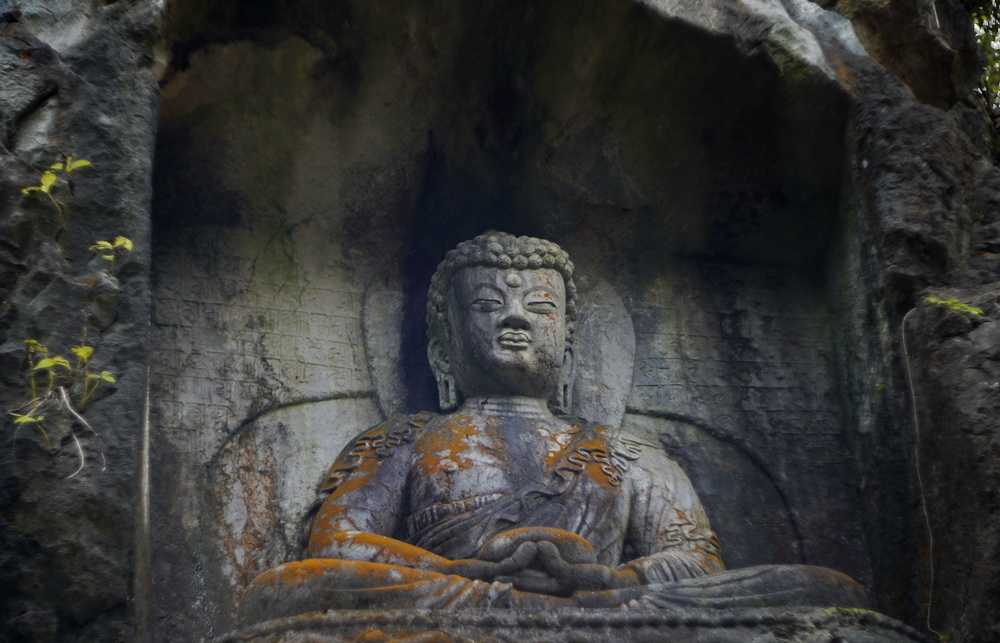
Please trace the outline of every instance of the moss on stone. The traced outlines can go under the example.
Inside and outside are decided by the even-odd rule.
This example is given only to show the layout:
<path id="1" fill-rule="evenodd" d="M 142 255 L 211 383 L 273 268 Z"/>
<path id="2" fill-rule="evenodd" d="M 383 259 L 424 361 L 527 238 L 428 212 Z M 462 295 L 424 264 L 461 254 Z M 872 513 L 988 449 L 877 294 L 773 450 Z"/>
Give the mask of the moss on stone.
<path id="1" fill-rule="evenodd" d="M 978 317 L 984 314 L 982 309 L 965 303 L 953 298 L 942 298 L 932 294 L 924 298 L 925 303 L 944 307 L 955 312 L 966 314 Z"/>

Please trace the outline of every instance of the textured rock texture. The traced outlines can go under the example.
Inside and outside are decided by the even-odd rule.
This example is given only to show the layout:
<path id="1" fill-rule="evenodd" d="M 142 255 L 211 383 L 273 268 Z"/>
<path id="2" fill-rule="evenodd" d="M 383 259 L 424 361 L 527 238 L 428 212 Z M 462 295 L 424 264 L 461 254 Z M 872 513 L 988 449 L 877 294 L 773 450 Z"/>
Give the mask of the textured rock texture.
<path id="1" fill-rule="evenodd" d="M 0 361 L 0 398 L 6 409 L 23 396 L 21 339 L 30 336 L 65 347 L 81 333 L 76 277 L 88 273 L 86 245 L 123 232 L 139 246 L 123 267 L 116 308 L 99 325 L 98 359 L 120 378 L 89 414 L 104 436 L 109 464 L 64 481 L 76 463 L 70 447 L 49 453 L 26 431 L 2 459 L 0 590 L 3 633 L 13 640 L 128 640 L 149 605 L 156 639 L 192 640 L 228 629 L 240 586 L 256 571 L 292 555 L 298 518 L 322 470 L 349 436 L 396 409 L 432 408 L 432 382 L 423 357 L 422 297 L 431 271 L 445 249 L 489 227 L 553 238 L 575 256 L 593 337 L 616 336 L 592 355 L 580 391 L 613 383 L 587 411 L 624 419 L 657 440 L 688 469 L 722 538 L 729 564 L 809 562 L 837 567 L 867 582 L 878 609 L 918 626 L 927 620 L 955 641 L 996 641 L 997 557 L 995 334 L 1000 228 L 1000 176 L 990 163 L 984 122 L 967 96 L 976 73 L 968 24 L 957 0 L 692 2 L 476 3 L 171 1 L 168 10 L 158 136 L 152 66 L 160 1 L 0 1 Z M 154 372 L 152 590 L 128 604 L 132 574 L 143 576 L 145 538 L 134 535 L 146 356 Z M 61 235 L 46 202 L 18 194 L 64 151 L 90 159 L 97 166 L 78 180 Z M 900 341 L 902 318 L 919 303 L 907 326 L 920 421 L 919 458 L 934 547 L 930 547 L 914 463 L 914 434 Z M 970 319 L 921 303 L 928 288 L 983 307 L 983 318 Z M 152 249 L 148 203 L 154 155 L 156 167 Z"/>
<path id="2" fill-rule="evenodd" d="M 0 484 L 0 639 L 7 641 L 123 641 L 132 639 L 131 586 L 136 555 L 137 460 L 145 384 L 145 338 L 149 320 L 149 209 L 153 140 L 156 127 L 157 90 L 149 69 L 158 16 L 157 3 L 59 2 L 0 2 L 0 297 L 0 403 L 4 416 Z M 35 432 L 21 429 L 16 435 L 6 412 L 30 398 L 24 381 L 24 338 L 33 337 L 64 354 L 79 341 L 86 325 L 87 341 L 96 347 L 95 366 L 113 371 L 118 379 L 89 408 L 86 415 L 103 440 L 78 429 L 90 462 L 76 478 L 65 479 L 78 465 L 67 418 L 49 417 L 46 424 L 54 446 L 48 450 Z M 21 197 L 20 187 L 37 183 L 41 172 L 64 153 L 93 161 L 94 167 L 78 174 L 73 195 L 63 187 L 56 195 L 66 203 L 66 224 L 61 229 L 55 208 L 44 199 Z M 134 239 L 137 249 L 118 266 L 119 289 L 109 288 L 95 307 L 88 307 L 88 275 L 95 275 L 88 245 L 121 234 Z M 98 453 L 102 448 L 108 463 L 103 471 Z"/>
<path id="3" fill-rule="evenodd" d="M 445 248 L 488 227 L 552 237 L 569 249 L 596 294 L 605 283 L 626 310 L 613 325 L 636 336 L 631 391 L 598 406 L 627 409 L 626 421 L 662 444 L 691 474 L 721 535 L 729 564 L 809 562 L 837 567 L 867 582 L 880 610 L 922 623 L 929 578 L 915 482 L 907 394 L 900 358 L 899 323 L 924 287 L 991 271 L 989 250 L 974 250 L 992 176 L 975 110 L 964 102 L 971 76 L 968 30 L 955 3 L 836 6 L 846 18 L 808 3 L 664 3 L 613 3 L 415 7 L 388 3 L 342 4 L 334 11 L 306 1 L 295 5 L 175 4 L 171 15 L 174 61 L 166 76 L 158 153 L 156 330 L 171 359 L 154 363 L 164 483 L 155 568 L 163 635 L 222 627 L 232 618 L 235 590 L 253 573 L 292 553 L 296 511 L 334 446 L 384 412 L 432 408 L 434 398 L 423 356 L 422 289 Z M 951 614 L 935 614 L 937 627 L 952 631 Z M 276 479 L 275 473 L 295 460 L 294 475 Z M 899 25 L 913 40 L 893 40 Z M 222 531 L 206 537 L 205 521 Z M 179 274 L 202 279 L 176 284 Z"/>
<path id="4" fill-rule="evenodd" d="M 451 643 L 486 641 L 511 641 L 544 642 L 617 640 L 635 642 L 675 641 L 679 643 L 740 643 L 750 640 L 766 643 L 816 643 L 833 640 L 849 643 L 915 643 L 929 640 L 915 630 L 878 614 L 864 610 L 808 609 L 654 610 L 588 610 L 560 609 L 545 613 L 527 613 L 514 610 L 467 610 L 456 612 L 421 610 L 392 610 L 381 613 L 361 611 L 343 611 L 332 613 L 313 613 L 291 618 L 272 620 L 220 639 L 220 643 L 251 641 L 255 643 L 337 643 L 360 640 L 377 642 L 386 641 L 429 640 Z"/>
<path id="5" fill-rule="evenodd" d="M 934 537 L 933 550 L 927 552 L 934 562 L 933 594 L 929 594 L 935 623 L 944 623 L 957 640 L 988 641 L 1000 639 L 1000 629 L 995 608 L 1000 599 L 1000 429 L 1000 285 L 995 283 L 940 291 L 940 298 L 953 298 L 981 308 L 983 315 L 968 314 L 939 304 L 923 303 L 907 322 L 910 364 L 919 411 L 919 443 L 929 525 Z"/>
<path id="6" fill-rule="evenodd" d="M 871 580 L 851 455 L 843 439 L 829 314 L 816 261 L 837 218 L 847 103 L 823 70 L 786 73 L 761 52 L 768 17 L 747 15 L 761 31 L 712 33 L 710 12 L 671 22 L 643 6 L 596 3 L 579 15 L 568 6 L 401 7 L 366 3 L 335 17 L 306 3 L 299 12 L 219 10 L 215 44 L 180 43 L 164 87 L 157 161 L 154 331 L 164 359 L 154 358 L 154 467 L 165 492 L 154 496 L 154 605 L 162 635 L 219 631 L 232 622 L 237 593 L 254 574 L 296 554 L 295 530 L 314 485 L 340 445 L 389 411 L 435 408 L 423 337 L 423 299 L 429 275 L 447 248 L 489 227 L 558 238 L 580 267 L 586 350 L 580 387 L 615 392 L 586 413 L 627 414 L 658 445 L 661 432 L 699 475 L 731 566 L 788 561 L 825 565 Z M 716 258 L 666 260 L 665 251 Z M 805 163 L 815 148 L 830 150 L 818 163 Z M 719 100 L 721 87 L 734 93 L 729 104 Z"/>

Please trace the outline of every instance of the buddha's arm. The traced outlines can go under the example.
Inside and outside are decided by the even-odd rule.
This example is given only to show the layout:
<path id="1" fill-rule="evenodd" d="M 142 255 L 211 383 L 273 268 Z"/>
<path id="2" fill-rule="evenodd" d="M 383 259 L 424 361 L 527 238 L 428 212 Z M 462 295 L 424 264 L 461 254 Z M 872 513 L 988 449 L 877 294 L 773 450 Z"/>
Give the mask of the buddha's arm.
<path id="1" fill-rule="evenodd" d="M 313 558 L 326 558 L 390 564 L 486 580 L 522 568 L 530 562 L 534 550 L 525 547 L 502 561 L 451 560 L 392 537 L 398 532 L 403 510 L 403 496 L 411 461 L 411 441 L 405 425 L 402 431 L 392 426 L 400 420 L 391 420 L 361 434 L 348 445 L 333 464 L 320 488 L 319 507 L 310 525 L 306 556 Z"/>
<path id="2" fill-rule="evenodd" d="M 422 569 L 440 569 L 448 560 L 428 551 L 408 544 L 392 537 L 399 527 L 412 440 L 412 429 L 399 420 L 390 420 L 363 433 L 350 442 L 333 464 L 320 488 L 320 505 L 312 521 L 306 551 L 307 556 L 314 558 L 330 558 L 395 564 Z M 401 430 L 394 425 L 404 425 Z"/>
<path id="3" fill-rule="evenodd" d="M 690 481 L 681 468 L 656 447 L 646 447 L 630 472 L 631 507 L 626 544 L 639 556 L 621 567 L 634 570 L 643 584 L 670 581 L 716 573 L 724 570 L 718 539 L 712 530 L 705 512 Z"/>

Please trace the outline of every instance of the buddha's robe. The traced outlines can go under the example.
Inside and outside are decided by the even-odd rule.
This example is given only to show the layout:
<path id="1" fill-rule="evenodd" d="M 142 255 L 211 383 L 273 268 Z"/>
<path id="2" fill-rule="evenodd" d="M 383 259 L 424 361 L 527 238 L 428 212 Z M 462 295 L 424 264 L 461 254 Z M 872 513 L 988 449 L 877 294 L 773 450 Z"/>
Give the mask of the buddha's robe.
<path id="1" fill-rule="evenodd" d="M 399 608 L 512 607 L 541 609 L 555 606 L 690 605 L 713 606 L 821 605 L 860 606 L 865 602 L 860 586 L 842 574 L 820 568 L 801 566 L 768 566 L 725 572 L 716 536 L 687 476 L 658 446 L 582 421 L 547 423 L 528 418 L 453 414 L 442 417 L 426 413 L 390 419 L 355 438 L 330 468 L 314 507 L 305 560 L 273 568 L 256 578 L 244 599 L 243 610 L 251 619 L 333 608 Z M 510 582 L 476 580 L 439 571 L 450 560 L 477 558 L 498 534 L 524 527 L 550 528 L 576 534 L 592 547 L 591 562 L 636 572 L 637 586 L 574 592 L 567 597 L 515 589 Z"/>

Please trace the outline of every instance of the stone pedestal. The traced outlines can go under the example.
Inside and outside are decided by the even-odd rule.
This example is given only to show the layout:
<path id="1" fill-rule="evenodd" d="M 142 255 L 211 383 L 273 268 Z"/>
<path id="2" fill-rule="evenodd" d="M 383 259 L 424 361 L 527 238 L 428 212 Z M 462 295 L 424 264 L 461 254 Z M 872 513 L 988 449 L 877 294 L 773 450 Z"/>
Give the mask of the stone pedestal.
<path id="1" fill-rule="evenodd" d="M 898 621 L 868 610 L 829 608 L 800 608 L 796 609 L 672 610 L 595 610 L 567 609 L 538 612 L 493 609 L 451 611 L 443 610 L 335 611 L 306 613 L 292 617 L 267 621 L 231 633 L 217 639 L 217 643 L 318 643 L 412 641 L 456 642 L 507 641 L 519 643 L 585 641 L 710 643 L 834 643 L 930 642 L 928 638 Z"/>

